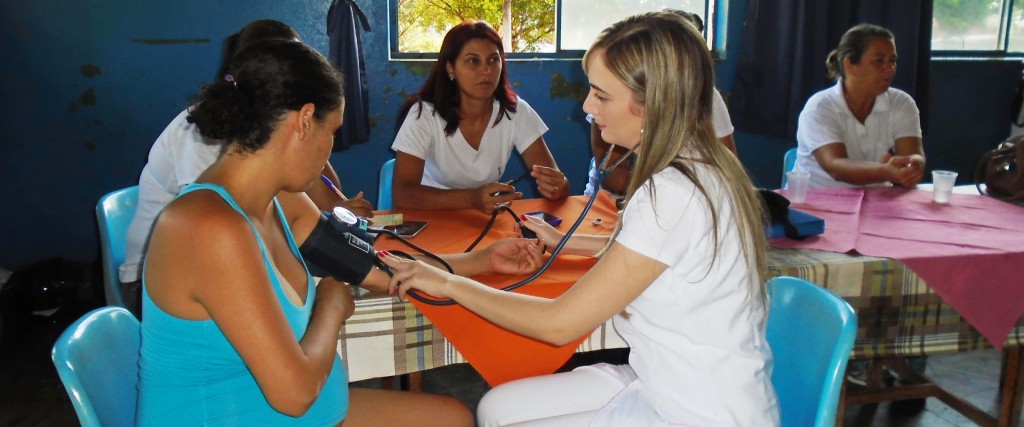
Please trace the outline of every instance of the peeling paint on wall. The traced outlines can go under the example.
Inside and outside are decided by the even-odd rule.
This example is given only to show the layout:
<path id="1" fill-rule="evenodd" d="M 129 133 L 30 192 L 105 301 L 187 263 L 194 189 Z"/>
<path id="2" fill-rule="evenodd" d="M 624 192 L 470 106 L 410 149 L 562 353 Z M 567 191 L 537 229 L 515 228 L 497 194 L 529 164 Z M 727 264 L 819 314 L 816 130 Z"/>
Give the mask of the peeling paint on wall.
<path id="1" fill-rule="evenodd" d="M 100 67 L 90 64 L 86 64 L 81 67 L 80 71 L 83 76 L 91 78 L 97 75 L 101 74 Z"/>
<path id="2" fill-rule="evenodd" d="M 80 96 L 79 100 L 82 104 L 92 106 L 96 106 L 96 97 L 95 92 L 93 88 L 90 88 L 83 92 Z"/>
<path id="3" fill-rule="evenodd" d="M 132 43 L 137 43 L 155 45 L 182 44 L 188 44 L 192 43 L 199 44 L 210 43 L 210 39 L 206 38 L 199 38 L 195 39 L 131 39 Z"/>
<path id="4" fill-rule="evenodd" d="M 550 99 L 570 99 L 575 100 L 581 103 L 585 100 L 587 92 L 587 85 L 582 83 L 568 80 L 560 73 L 553 73 L 551 77 Z"/>
<path id="5" fill-rule="evenodd" d="M 420 77 L 428 77 L 434 65 L 434 62 L 418 61 L 406 61 L 401 63 L 412 75 Z"/>

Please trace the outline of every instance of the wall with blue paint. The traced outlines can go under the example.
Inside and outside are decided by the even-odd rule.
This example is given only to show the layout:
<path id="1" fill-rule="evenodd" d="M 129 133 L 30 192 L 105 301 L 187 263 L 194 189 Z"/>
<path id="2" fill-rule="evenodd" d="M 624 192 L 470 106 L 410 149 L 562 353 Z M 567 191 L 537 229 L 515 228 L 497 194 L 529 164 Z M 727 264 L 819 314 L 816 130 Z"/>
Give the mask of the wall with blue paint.
<path id="1" fill-rule="evenodd" d="M 221 40 L 253 19 L 274 18 L 292 25 L 309 45 L 326 52 L 326 12 L 330 0 L 301 0 L 196 2 L 181 0 L 154 2 L 95 1 L 86 2 L 0 2 L 0 117 L 3 134 L 0 149 L 0 268 L 14 270 L 39 259 L 56 256 L 89 263 L 99 255 L 94 210 L 97 199 L 109 191 L 135 184 L 153 140 L 203 83 L 212 79 L 219 61 Z M 970 158 L 1008 132 L 1009 98 L 1020 72 L 1019 63 L 955 62 L 934 65 L 932 136 L 926 138 L 928 153 L 964 173 Z M 387 60 L 387 1 L 357 0 L 368 16 L 373 30 L 364 34 L 373 128 L 370 141 L 331 156 L 347 192 L 365 191 L 369 199 L 376 200 L 377 167 L 392 155 L 388 148 L 393 137 L 395 113 L 404 96 L 418 88 L 430 63 Z M 590 154 L 580 101 L 586 82 L 578 61 L 512 61 L 508 67 L 515 89 L 541 114 L 551 129 L 544 137 L 578 193 L 582 190 Z M 761 186 L 778 183 L 782 152 L 792 143 L 736 132 L 741 158 Z M 730 0 L 728 57 L 718 65 L 719 85 L 726 97 L 731 89 L 747 0 Z M 514 160 L 507 174 L 514 175 L 523 167 Z M 965 150 L 971 154 L 958 157 L 954 149 Z"/>

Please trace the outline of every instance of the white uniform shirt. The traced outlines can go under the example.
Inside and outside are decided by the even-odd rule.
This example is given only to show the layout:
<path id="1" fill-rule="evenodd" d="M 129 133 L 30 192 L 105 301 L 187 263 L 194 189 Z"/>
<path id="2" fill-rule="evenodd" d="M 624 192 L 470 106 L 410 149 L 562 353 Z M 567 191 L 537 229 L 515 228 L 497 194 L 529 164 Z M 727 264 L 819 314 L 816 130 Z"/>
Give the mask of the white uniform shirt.
<path id="1" fill-rule="evenodd" d="M 526 101 L 519 98 L 516 111 L 493 126 L 501 110 L 496 99 L 493 104 L 492 115 L 485 130 L 478 151 L 472 148 L 458 129 L 449 137 L 444 133 L 445 121 L 435 113 L 432 103 L 425 102 L 414 104 L 397 134 L 392 149 L 423 159 L 425 163 L 421 184 L 442 189 L 455 189 L 476 188 L 500 179 L 514 148 L 521 153 L 527 149 L 549 129 Z"/>
<path id="2" fill-rule="evenodd" d="M 699 163 L 693 163 L 697 174 L 718 207 L 719 247 L 715 259 L 709 206 L 694 184 L 673 168 L 667 168 L 652 177 L 658 194 L 653 205 L 649 194 L 650 180 L 639 189 L 623 212 L 623 226 L 615 241 L 630 249 L 665 264 L 668 268 L 614 320 L 615 328 L 631 348 L 630 364 L 639 379 L 629 390 L 617 398 L 630 403 L 630 411 L 642 411 L 635 402 L 646 402 L 665 421 L 694 426 L 775 426 L 779 424 L 778 402 L 771 382 L 772 358 L 762 325 L 767 311 L 760 296 L 751 295 L 752 276 L 743 254 L 732 208 L 721 182 Z"/>
<path id="3" fill-rule="evenodd" d="M 187 184 L 191 183 L 217 159 L 222 146 L 214 140 L 209 140 L 213 144 L 207 144 L 195 125 L 187 122 L 188 109 L 173 119 L 155 141 L 149 153 L 148 162 L 141 172 L 139 183 L 138 205 L 126 236 L 125 261 L 119 268 L 119 279 L 125 283 L 139 280 L 143 251 L 156 218 L 162 210 Z"/>
<path id="4" fill-rule="evenodd" d="M 734 128 L 731 122 L 731 118 L 724 100 L 719 91 L 715 88 L 713 92 L 712 117 L 714 130 L 716 138 L 720 139 L 734 133 Z"/>
<path id="5" fill-rule="evenodd" d="M 840 141 L 845 145 L 849 159 L 878 162 L 894 145 L 895 140 L 904 137 L 921 137 L 920 112 L 913 99 L 905 92 L 892 88 L 877 97 L 871 112 L 864 123 L 860 123 L 849 109 L 845 101 L 840 80 L 836 85 L 813 95 L 807 102 L 798 119 L 797 141 L 798 145 L 797 160 L 794 170 L 810 172 L 810 188 L 837 187 L 861 187 L 833 179 L 821 166 L 812 153 L 819 147 Z M 892 185 L 886 182 L 873 185 Z"/>

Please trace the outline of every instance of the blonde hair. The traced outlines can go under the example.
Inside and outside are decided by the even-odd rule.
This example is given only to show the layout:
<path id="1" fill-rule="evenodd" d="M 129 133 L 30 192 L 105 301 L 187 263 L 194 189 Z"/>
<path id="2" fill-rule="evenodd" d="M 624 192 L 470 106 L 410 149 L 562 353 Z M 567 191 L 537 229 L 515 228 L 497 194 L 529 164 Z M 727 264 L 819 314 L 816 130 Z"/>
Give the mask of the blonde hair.
<path id="1" fill-rule="evenodd" d="M 719 248 L 719 207 L 698 179 L 693 166 L 702 162 L 718 175 L 727 191 L 734 212 L 745 258 L 752 271 L 751 294 L 764 298 L 763 286 L 766 276 L 767 241 L 764 232 L 766 215 L 759 196 L 742 164 L 715 136 L 712 119 L 714 76 L 711 57 L 703 38 L 693 25 L 675 13 L 662 11 L 635 15 L 610 26 L 602 32 L 583 58 L 585 71 L 590 56 L 596 51 L 603 51 L 605 66 L 632 91 L 634 101 L 644 109 L 643 131 L 636 151 L 638 159 L 632 170 L 626 194 L 626 205 L 632 199 L 636 191 L 656 173 L 668 167 L 673 167 L 694 183 L 711 210 L 715 257 Z M 652 181 L 649 190 L 652 202 L 656 203 L 654 185 Z"/>

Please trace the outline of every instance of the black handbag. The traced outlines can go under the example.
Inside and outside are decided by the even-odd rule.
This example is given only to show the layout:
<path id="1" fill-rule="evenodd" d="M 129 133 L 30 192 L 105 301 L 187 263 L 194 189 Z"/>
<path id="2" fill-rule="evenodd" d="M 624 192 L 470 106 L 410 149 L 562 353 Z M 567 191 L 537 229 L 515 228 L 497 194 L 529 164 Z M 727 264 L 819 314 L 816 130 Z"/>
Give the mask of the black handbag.
<path id="1" fill-rule="evenodd" d="M 1024 135 L 1017 135 L 1009 138 L 1002 142 L 994 149 L 981 157 L 975 169 L 975 180 L 979 193 L 987 195 L 997 199 L 1018 204 L 1024 204 Z M 984 190 L 982 184 L 986 185 Z"/>

